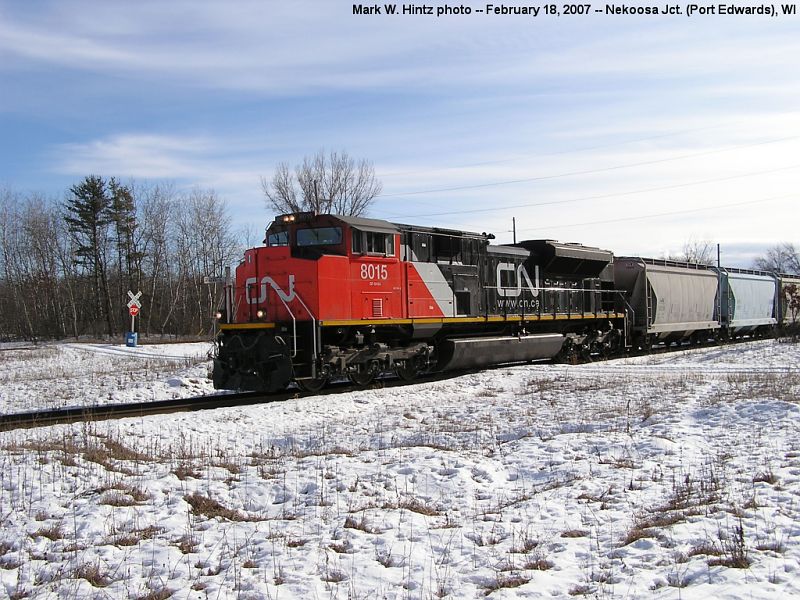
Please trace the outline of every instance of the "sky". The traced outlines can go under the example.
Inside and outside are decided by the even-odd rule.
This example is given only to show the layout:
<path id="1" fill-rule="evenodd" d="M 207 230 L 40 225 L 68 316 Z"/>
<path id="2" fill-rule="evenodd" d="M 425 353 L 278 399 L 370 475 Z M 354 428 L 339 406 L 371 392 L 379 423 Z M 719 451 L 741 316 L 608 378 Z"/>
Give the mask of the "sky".
<path id="1" fill-rule="evenodd" d="M 88 174 L 145 182 L 171 182 L 179 189 L 213 189 L 228 203 L 235 226 L 266 227 L 272 216 L 260 187 L 281 161 L 294 166 L 320 150 L 340 150 L 371 161 L 384 188 L 368 215 L 398 222 L 492 232 L 499 243 L 511 243 L 513 218 L 519 239 L 554 239 L 603 247 L 622 255 L 660 256 L 679 252 L 688 240 L 720 243 L 724 264 L 749 267 L 754 257 L 781 241 L 800 242 L 796 209 L 800 179 L 800 16 L 714 15 L 665 15 L 606 14 L 606 4 L 591 4 L 588 15 L 487 15 L 486 3 L 466 2 L 473 14 L 435 16 L 442 3 L 431 3 L 434 15 L 355 15 L 352 1 L 194 0 L 107 2 L 70 0 L 0 1 L 0 187 L 58 198 Z M 664 3 L 629 3 L 662 8 Z"/>

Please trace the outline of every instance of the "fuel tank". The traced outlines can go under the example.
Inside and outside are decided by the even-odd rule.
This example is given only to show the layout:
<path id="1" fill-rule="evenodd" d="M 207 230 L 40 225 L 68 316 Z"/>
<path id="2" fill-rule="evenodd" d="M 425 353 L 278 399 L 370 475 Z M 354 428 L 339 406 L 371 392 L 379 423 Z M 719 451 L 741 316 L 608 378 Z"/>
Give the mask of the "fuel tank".
<path id="1" fill-rule="evenodd" d="M 514 336 L 467 338 L 446 340 L 439 348 L 439 359 L 437 367 L 442 370 L 480 368 L 491 365 L 535 360 L 550 359 L 559 353 L 566 339 L 560 334 L 538 334 L 518 337 Z"/>

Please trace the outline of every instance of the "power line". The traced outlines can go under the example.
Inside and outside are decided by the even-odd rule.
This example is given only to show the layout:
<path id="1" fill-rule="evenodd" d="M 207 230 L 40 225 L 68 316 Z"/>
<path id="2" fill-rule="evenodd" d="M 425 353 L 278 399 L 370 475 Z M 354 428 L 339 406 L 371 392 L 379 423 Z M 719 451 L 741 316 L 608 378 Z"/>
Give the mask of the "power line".
<path id="1" fill-rule="evenodd" d="M 564 155 L 632 144 L 659 139 L 678 136 L 713 129 L 720 129 L 728 125 L 713 125 L 709 126 L 689 129 L 609 143 L 550 152 L 521 154 L 511 157 L 502 159 L 481 161 L 459 165 L 454 165 L 431 169 L 383 173 L 381 177 L 392 177 L 405 176 L 412 174 L 450 170 L 472 167 L 507 163 L 525 159 Z"/>
<path id="2" fill-rule="evenodd" d="M 693 213 L 698 212 L 768 202 L 792 197 L 796 194 L 785 194 L 787 195 L 777 196 L 767 198 L 717 205 L 706 207 L 659 213 L 644 215 L 578 223 L 574 223 L 562 225 L 549 225 L 546 227 L 541 227 L 517 229 L 517 232 L 524 231 L 534 231 L 547 229 L 577 227 L 582 226 L 604 224 L 670 216 Z M 511 230 L 504 230 L 508 234 Z"/>
<path id="3" fill-rule="evenodd" d="M 428 213 L 412 215 L 402 215 L 398 213 L 388 213 L 405 218 L 418 218 L 450 215 L 455 214 L 467 214 L 487 212 L 495 212 L 502 210 L 563 204 L 593 200 L 604 199 L 687 187 L 736 179 L 768 174 L 800 168 L 800 163 L 789 166 L 773 169 L 694 181 L 684 183 L 613 193 L 560 200 L 536 202 L 497 206 L 486 208 Z"/>
<path id="4" fill-rule="evenodd" d="M 726 148 L 651 160 L 602 168 L 525 178 L 478 184 L 404 192 L 400 192 L 392 194 L 380 194 L 375 198 L 389 198 L 474 189 L 533 182 L 612 171 L 673 161 L 734 151 L 740 149 L 778 143 L 800 138 L 800 136 L 789 136 L 781 138 Z"/>

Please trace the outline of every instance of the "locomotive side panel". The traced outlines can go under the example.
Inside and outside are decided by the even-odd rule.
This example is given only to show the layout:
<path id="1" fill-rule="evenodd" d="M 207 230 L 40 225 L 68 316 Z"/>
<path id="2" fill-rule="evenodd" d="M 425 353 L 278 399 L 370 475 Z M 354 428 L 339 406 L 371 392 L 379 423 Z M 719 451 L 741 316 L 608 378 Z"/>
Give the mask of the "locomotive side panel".
<path id="1" fill-rule="evenodd" d="M 455 307 L 453 291 L 437 263 L 407 262 L 405 264 L 407 288 L 407 314 L 409 318 L 444 317 L 455 317 Z"/>
<path id="2" fill-rule="evenodd" d="M 351 277 L 350 264 L 347 257 L 333 256 L 325 256 L 316 262 L 317 274 L 317 281 L 316 288 L 313 288 L 313 304 L 320 307 L 315 315 L 318 320 L 333 319 L 349 319 L 354 311 L 351 303 L 353 283 Z"/>

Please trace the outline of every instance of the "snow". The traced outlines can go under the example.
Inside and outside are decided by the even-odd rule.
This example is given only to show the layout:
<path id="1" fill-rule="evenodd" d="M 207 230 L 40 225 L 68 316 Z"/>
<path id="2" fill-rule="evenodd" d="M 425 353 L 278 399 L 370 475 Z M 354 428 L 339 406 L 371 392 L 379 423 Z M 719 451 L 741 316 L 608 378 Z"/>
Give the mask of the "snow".
<path id="1" fill-rule="evenodd" d="M 531 365 L 500 368 L 440 381 L 244 407 L 0 433 L 0 596 L 48 598 L 480 598 L 766 598 L 800 596 L 800 368 L 800 345 L 763 341 L 575 366 Z M 0 357 L 3 411 L 210 393 L 205 346 L 124 347 L 56 345 Z"/>
<path id="2" fill-rule="evenodd" d="M 209 353 L 213 346 L 209 343 L 184 343 L 127 347 L 123 345 L 97 344 L 49 344 L 0 352 L 0 413 L 24 412 L 44 408 L 80 407 L 186 397 L 215 393 L 207 378 Z"/>

